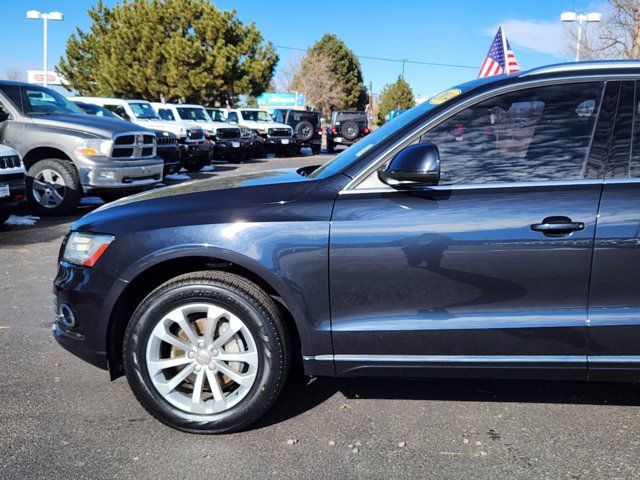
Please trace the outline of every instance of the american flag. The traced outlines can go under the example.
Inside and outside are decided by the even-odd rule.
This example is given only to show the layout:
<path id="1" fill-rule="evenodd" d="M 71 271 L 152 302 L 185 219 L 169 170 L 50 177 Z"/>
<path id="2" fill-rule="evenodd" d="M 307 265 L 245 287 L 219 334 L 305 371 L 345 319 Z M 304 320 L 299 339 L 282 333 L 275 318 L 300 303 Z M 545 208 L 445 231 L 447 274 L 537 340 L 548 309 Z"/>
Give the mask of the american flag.
<path id="1" fill-rule="evenodd" d="M 492 43 L 488 53 L 479 71 L 478 78 L 487 77 L 502 74 L 509 74 L 519 72 L 520 68 L 515 56 L 504 34 L 503 28 L 500 27 Z"/>

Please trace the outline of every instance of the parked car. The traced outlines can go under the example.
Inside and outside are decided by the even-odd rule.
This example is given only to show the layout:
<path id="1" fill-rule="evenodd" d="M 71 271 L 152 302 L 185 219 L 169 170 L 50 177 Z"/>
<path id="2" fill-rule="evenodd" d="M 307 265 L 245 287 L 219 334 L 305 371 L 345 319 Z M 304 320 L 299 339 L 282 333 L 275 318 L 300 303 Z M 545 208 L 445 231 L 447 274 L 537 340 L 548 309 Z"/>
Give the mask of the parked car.
<path id="1" fill-rule="evenodd" d="M 223 121 L 212 121 L 204 107 L 199 105 L 185 104 L 151 103 L 154 109 L 164 121 L 179 121 L 203 128 L 208 139 L 213 143 L 214 147 L 212 154 L 214 158 L 221 158 L 231 162 L 242 162 L 248 158 L 250 144 L 250 140 L 242 136 L 240 127 Z"/>
<path id="2" fill-rule="evenodd" d="M 305 110 L 279 109 L 274 109 L 273 116 L 275 121 L 292 126 L 294 133 L 294 140 L 298 147 L 298 152 L 303 147 L 310 147 L 314 155 L 320 154 L 322 139 L 322 133 L 320 112 Z"/>
<path id="3" fill-rule="evenodd" d="M 275 122 L 269 113 L 262 110 L 251 108 L 241 108 L 239 109 L 232 109 L 227 112 L 227 122 L 251 129 L 254 133 L 254 143 L 253 156 L 261 156 L 266 153 L 270 153 L 283 154 L 287 156 L 294 156 L 297 150 L 293 140 L 293 129 L 287 125 L 281 123 Z"/>
<path id="4" fill-rule="evenodd" d="M 182 167 L 180 148 L 175 134 L 167 131 L 153 130 L 156 136 L 157 142 L 156 152 L 158 156 L 162 158 L 164 162 L 163 173 L 163 178 L 169 174 L 179 172 Z M 99 105 L 83 102 L 76 100 L 72 102 L 77 105 L 85 114 L 94 115 L 100 117 L 111 118 L 123 120 L 123 119 L 111 111 Z"/>
<path id="5" fill-rule="evenodd" d="M 327 152 L 334 153 L 336 145 L 341 145 L 348 146 L 352 145 L 370 133 L 366 112 L 362 111 L 333 111 L 330 116 L 330 120 L 327 126 L 326 132 L 327 136 Z"/>
<path id="6" fill-rule="evenodd" d="M 99 208 L 75 223 L 62 245 L 54 287 L 58 314 L 53 334 L 64 347 L 116 377 L 125 374 L 139 401 L 153 416 L 168 425 L 188 432 L 223 433 L 247 427 L 265 413 L 278 397 L 292 362 L 301 362 L 307 375 L 365 376 L 370 375 L 567 379 L 640 381 L 640 104 L 640 61 L 615 61 L 562 64 L 509 75 L 477 79 L 443 92 L 397 117 L 325 165 L 202 181 L 147 193 Z"/>
<path id="7" fill-rule="evenodd" d="M 21 159 L 17 151 L 4 145 L 0 145 L 0 225 L 4 223 L 10 216 L 12 212 L 24 198 L 25 190 L 25 182 L 26 172 Z"/>
<path id="8" fill-rule="evenodd" d="M 163 121 L 157 114 L 150 103 L 144 100 L 131 100 L 97 97 L 71 97 L 71 101 L 78 101 L 102 106 L 128 121 L 158 131 L 168 131 L 176 135 L 181 149 L 181 164 L 189 171 L 198 171 L 210 163 L 210 152 L 213 147 L 205 137 L 204 130 L 200 127 L 180 122 Z"/>
<path id="9" fill-rule="evenodd" d="M 26 83 L 7 81 L 0 81 L 0 142 L 17 150 L 22 158 L 27 172 L 26 196 L 36 211 L 43 214 L 58 215 L 69 213 L 78 205 L 83 194 L 99 195 L 111 192 L 128 193 L 151 187 L 161 180 L 163 162 L 156 154 L 155 135 L 147 129 L 123 121 L 86 115 L 76 106 L 58 93 L 50 89 Z"/>

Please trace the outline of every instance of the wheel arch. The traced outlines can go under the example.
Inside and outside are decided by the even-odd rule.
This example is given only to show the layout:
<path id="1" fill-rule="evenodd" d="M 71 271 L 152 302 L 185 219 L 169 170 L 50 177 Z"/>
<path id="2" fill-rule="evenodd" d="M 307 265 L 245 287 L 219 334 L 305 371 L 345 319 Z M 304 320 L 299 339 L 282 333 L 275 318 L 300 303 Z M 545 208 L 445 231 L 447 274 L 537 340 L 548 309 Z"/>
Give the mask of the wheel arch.
<path id="1" fill-rule="evenodd" d="M 191 253 L 185 256 L 172 256 L 146 265 L 127 278 L 127 285 L 119 294 L 113 305 L 108 321 L 107 334 L 107 358 L 109 370 L 112 380 L 123 375 L 122 362 L 122 346 L 125 332 L 130 319 L 137 306 L 156 288 L 167 281 L 182 274 L 200 271 L 224 271 L 239 275 L 256 284 L 275 300 L 280 310 L 284 323 L 290 334 L 294 359 L 302 361 L 302 351 L 300 337 L 300 331 L 304 328 L 301 317 L 301 313 L 283 285 L 271 275 L 245 263 L 227 259 L 224 255 L 198 254 Z"/>
<path id="2" fill-rule="evenodd" d="M 39 161 L 51 158 L 66 160 L 72 162 L 71 158 L 62 150 L 58 148 L 44 146 L 40 146 L 32 149 L 23 156 L 23 162 L 27 170 L 32 166 Z"/>

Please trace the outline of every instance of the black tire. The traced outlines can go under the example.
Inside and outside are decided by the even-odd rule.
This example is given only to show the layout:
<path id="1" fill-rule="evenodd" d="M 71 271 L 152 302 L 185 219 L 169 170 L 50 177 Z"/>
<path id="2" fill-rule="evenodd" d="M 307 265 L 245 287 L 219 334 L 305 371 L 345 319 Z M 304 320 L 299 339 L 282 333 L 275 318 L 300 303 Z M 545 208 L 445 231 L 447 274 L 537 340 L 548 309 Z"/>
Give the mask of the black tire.
<path id="1" fill-rule="evenodd" d="M 355 140 L 358 136 L 360 132 L 360 128 L 356 123 L 351 121 L 346 121 L 341 126 L 341 133 L 344 138 L 350 141 Z"/>
<path id="2" fill-rule="evenodd" d="M 288 333 L 283 324 L 279 310 L 273 300 L 259 287 L 240 276 L 224 272 L 204 271 L 179 276 L 163 284 L 146 297 L 133 314 L 125 334 L 123 345 L 123 360 L 125 373 L 135 396 L 149 413 L 164 424 L 179 430 L 192 433 L 213 434 L 227 433 L 243 429 L 256 421 L 266 413 L 278 397 L 288 375 L 291 354 Z M 145 359 L 147 341 L 154 327 L 161 317 L 174 308 L 194 301 L 215 304 L 231 311 L 242 320 L 254 338 L 260 358 L 255 381 L 246 396 L 237 404 L 226 411 L 209 415 L 201 415 L 188 413 L 169 404 L 158 392 L 149 378 Z"/>
<path id="3" fill-rule="evenodd" d="M 314 126 L 308 121 L 300 121 L 296 126 L 295 130 L 297 139 L 302 142 L 309 142 L 313 137 L 315 130 Z"/>
<path id="4" fill-rule="evenodd" d="M 51 158 L 38 161 L 28 169 L 26 180 L 26 193 L 28 201 L 34 210 L 43 215 L 50 215 L 54 216 L 67 214 L 76 209 L 80 202 L 82 195 L 82 189 L 78 173 L 73 163 L 67 160 Z M 65 186 L 61 194 L 62 200 L 58 205 L 49 207 L 42 205 L 36 198 L 34 192 L 34 181 L 43 170 L 51 170 L 64 181 Z"/>
<path id="5" fill-rule="evenodd" d="M 319 155 L 321 152 L 321 146 L 319 145 L 314 145 L 310 148 L 312 149 L 312 154 L 315 155 Z"/>
<path id="6" fill-rule="evenodd" d="M 331 141 L 327 140 L 327 152 L 330 153 L 334 153 L 335 151 L 335 143 Z"/>

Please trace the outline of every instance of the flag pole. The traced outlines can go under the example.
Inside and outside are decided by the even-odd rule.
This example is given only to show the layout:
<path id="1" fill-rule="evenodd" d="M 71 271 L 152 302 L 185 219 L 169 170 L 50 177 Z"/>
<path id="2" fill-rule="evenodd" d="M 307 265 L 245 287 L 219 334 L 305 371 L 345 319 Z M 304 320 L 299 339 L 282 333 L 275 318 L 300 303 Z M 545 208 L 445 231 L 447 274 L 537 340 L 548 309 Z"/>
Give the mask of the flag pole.
<path id="1" fill-rule="evenodd" d="M 503 51 L 503 56 L 505 64 L 504 74 L 509 74 L 508 55 L 506 37 L 504 31 L 504 29 L 502 25 L 500 25 L 500 29 L 502 41 Z"/>

